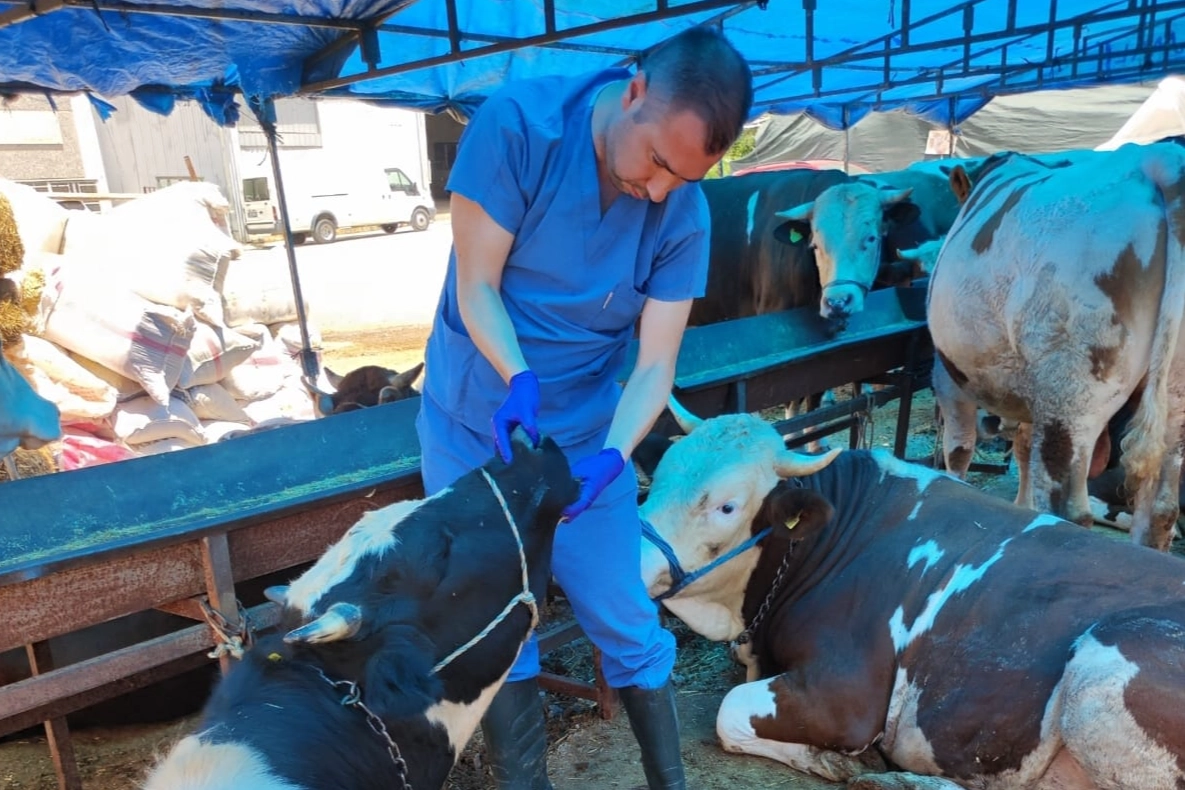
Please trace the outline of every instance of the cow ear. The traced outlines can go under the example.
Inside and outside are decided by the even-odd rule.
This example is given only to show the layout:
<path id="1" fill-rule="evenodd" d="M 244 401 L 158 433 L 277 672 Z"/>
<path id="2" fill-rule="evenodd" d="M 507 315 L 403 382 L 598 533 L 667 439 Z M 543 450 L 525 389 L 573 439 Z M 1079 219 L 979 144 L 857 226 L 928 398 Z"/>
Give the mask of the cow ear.
<path id="1" fill-rule="evenodd" d="M 832 518 L 834 510 L 830 502 L 816 491 L 799 487 L 794 480 L 786 480 L 779 483 L 765 498 L 759 523 L 767 524 L 777 530 L 787 530 L 782 535 L 797 539 L 808 537 L 820 531 Z"/>
<path id="2" fill-rule="evenodd" d="M 808 245 L 811 235 L 811 226 L 809 220 L 789 220 L 774 227 L 773 234 L 775 240 L 788 245 L 801 247 Z"/>
<path id="3" fill-rule="evenodd" d="M 402 373 L 397 373 L 389 376 L 389 385 L 397 389 L 401 389 L 410 388 L 414 382 L 419 376 L 425 364 L 422 362 Z"/>
<path id="4" fill-rule="evenodd" d="M 972 189 L 971 181 L 965 169 L 962 165 L 958 165 L 953 168 L 948 177 L 948 181 L 959 205 L 964 204 L 969 197 Z"/>
<path id="5" fill-rule="evenodd" d="M 363 689 L 363 701 L 382 718 L 403 718 L 420 714 L 440 700 L 443 693 L 443 683 L 433 669 L 432 658 L 435 653 L 435 645 L 421 632 L 410 626 L 391 626 L 382 633 L 383 645 L 367 660 Z"/>

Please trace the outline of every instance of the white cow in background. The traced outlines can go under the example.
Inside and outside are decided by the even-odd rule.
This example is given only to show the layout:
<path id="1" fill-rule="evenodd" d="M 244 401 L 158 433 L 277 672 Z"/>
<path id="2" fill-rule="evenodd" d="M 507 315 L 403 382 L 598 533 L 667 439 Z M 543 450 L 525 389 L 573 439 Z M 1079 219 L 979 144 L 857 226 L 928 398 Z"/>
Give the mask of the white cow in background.
<path id="1" fill-rule="evenodd" d="M 976 433 L 976 404 L 1020 425 L 1015 449 L 1021 478 L 1017 503 L 1085 524 L 1092 522 L 1086 483 L 1096 445 L 1110 418 L 1130 399 L 1138 407 L 1122 445 L 1128 490 L 1135 492 L 1132 540 L 1166 551 L 1177 516 L 1185 409 L 1185 349 L 1178 342 L 1185 310 L 1185 148 L 1170 143 L 1083 154 L 1060 164 L 1018 154 L 995 155 L 973 176 L 973 188 L 943 246 L 931 277 L 927 318 L 935 346 L 934 393 L 945 417 L 943 447 L 948 469 L 962 476 L 969 466 Z"/>

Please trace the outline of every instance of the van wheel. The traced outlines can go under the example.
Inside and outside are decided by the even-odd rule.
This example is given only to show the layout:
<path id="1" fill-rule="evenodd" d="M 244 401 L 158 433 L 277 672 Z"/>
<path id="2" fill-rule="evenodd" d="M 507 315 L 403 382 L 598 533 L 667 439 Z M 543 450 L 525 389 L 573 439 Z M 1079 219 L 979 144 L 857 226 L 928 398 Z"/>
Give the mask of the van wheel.
<path id="1" fill-rule="evenodd" d="M 325 244 L 333 242 L 336 237 L 337 226 L 332 218 L 328 217 L 323 217 L 317 220 L 313 228 L 313 232 L 314 240 L 319 244 Z"/>
<path id="2" fill-rule="evenodd" d="M 389 234 L 395 233 L 397 229 L 398 225 L 394 223 L 389 224 L 384 224 L 380 226 L 383 231 Z"/>
<path id="3" fill-rule="evenodd" d="M 430 222 L 430 218 L 427 211 L 423 208 L 416 208 L 412 214 L 410 224 L 415 231 L 422 231 L 426 230 Z"/>
<path id="4" fill-rule="evenodd" d="M 307 233 L 293 233 L 292 237 L 293 244 L 300 245 L 304 244 L 307 240 Z"/>

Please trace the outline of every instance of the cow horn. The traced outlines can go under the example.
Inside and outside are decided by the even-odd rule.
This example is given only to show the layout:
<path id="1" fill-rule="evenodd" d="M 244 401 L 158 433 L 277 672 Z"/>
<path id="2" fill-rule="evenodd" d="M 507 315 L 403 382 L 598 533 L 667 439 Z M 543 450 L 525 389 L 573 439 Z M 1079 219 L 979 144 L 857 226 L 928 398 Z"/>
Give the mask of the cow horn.
<path id="1" fill-rule="evenodd" d="M 841 448 L 835 448 L 821 455 L 812 455 L 800 453 L 789 450 L 783 450 L 775 460 L 775 470 L 779 477 L 784 478 L 806 476 L 817 472 L 829 465 L 841 452 Z"/>
<path id="2" fill-rule="evenodd" d="M 302 381 L 312 398 L 316 412 L 318 417 L 324 417 L 333 413 L 335 409 L 333 395 L 324 391 L 312 380 L 307 376 L 303 376 Z"/>
<path id="3" fill-rule="evenodd" d="M 327 611 L 317 619 L 287 633 L 283 638 L 286 643 L 301 643 L 316 644 L 349 639 L 359 632 L 362 621 L 361 609 L 355 605 L 340 601 L 331 605 Z"/>
<path id="4" fill-rule="evenodd" d="M 805 222 L 812 220 L 814 205 L 814 201 L 808 202 L 787 210 L 775 212 L 775 216 L 785 219 Z"/>
<path id="5" fill-rule="evenodd" d="M 882 206 L 886 206 L 903 201 L 909 198 L 912 192 L 912 188 L 897 189 L 889 188 L 882 188 L 880 195 L 880 199 Z"/>
<path id="6" fill-rule="evenodd" d="M 276 585 L 265 588 L 264 595 L 267 600 L 282 606 L 286 605 L 286 600 L 289 590 L 289 585 Z"/>
<path id="7" fill-rule="evenodd" d="M 668 399 L 668 407 L 680 428 L 687 434 L 691 434 L 694 430 L 702 425 L 705 421 L 691 413 L 677 401 L 672 393 Z"/>

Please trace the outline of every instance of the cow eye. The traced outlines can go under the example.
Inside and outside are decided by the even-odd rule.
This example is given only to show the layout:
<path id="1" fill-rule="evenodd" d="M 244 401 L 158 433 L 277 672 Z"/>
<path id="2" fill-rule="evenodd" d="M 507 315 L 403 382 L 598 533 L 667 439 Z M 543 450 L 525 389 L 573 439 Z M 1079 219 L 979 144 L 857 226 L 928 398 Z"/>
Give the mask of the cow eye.
<path id="1" fill-rule="evenodd" d="M 734 503 L 729 502 L 722 505 L 720 510 L 726 515 L 730 515 L 735 511 L 735 507 Z"/>

